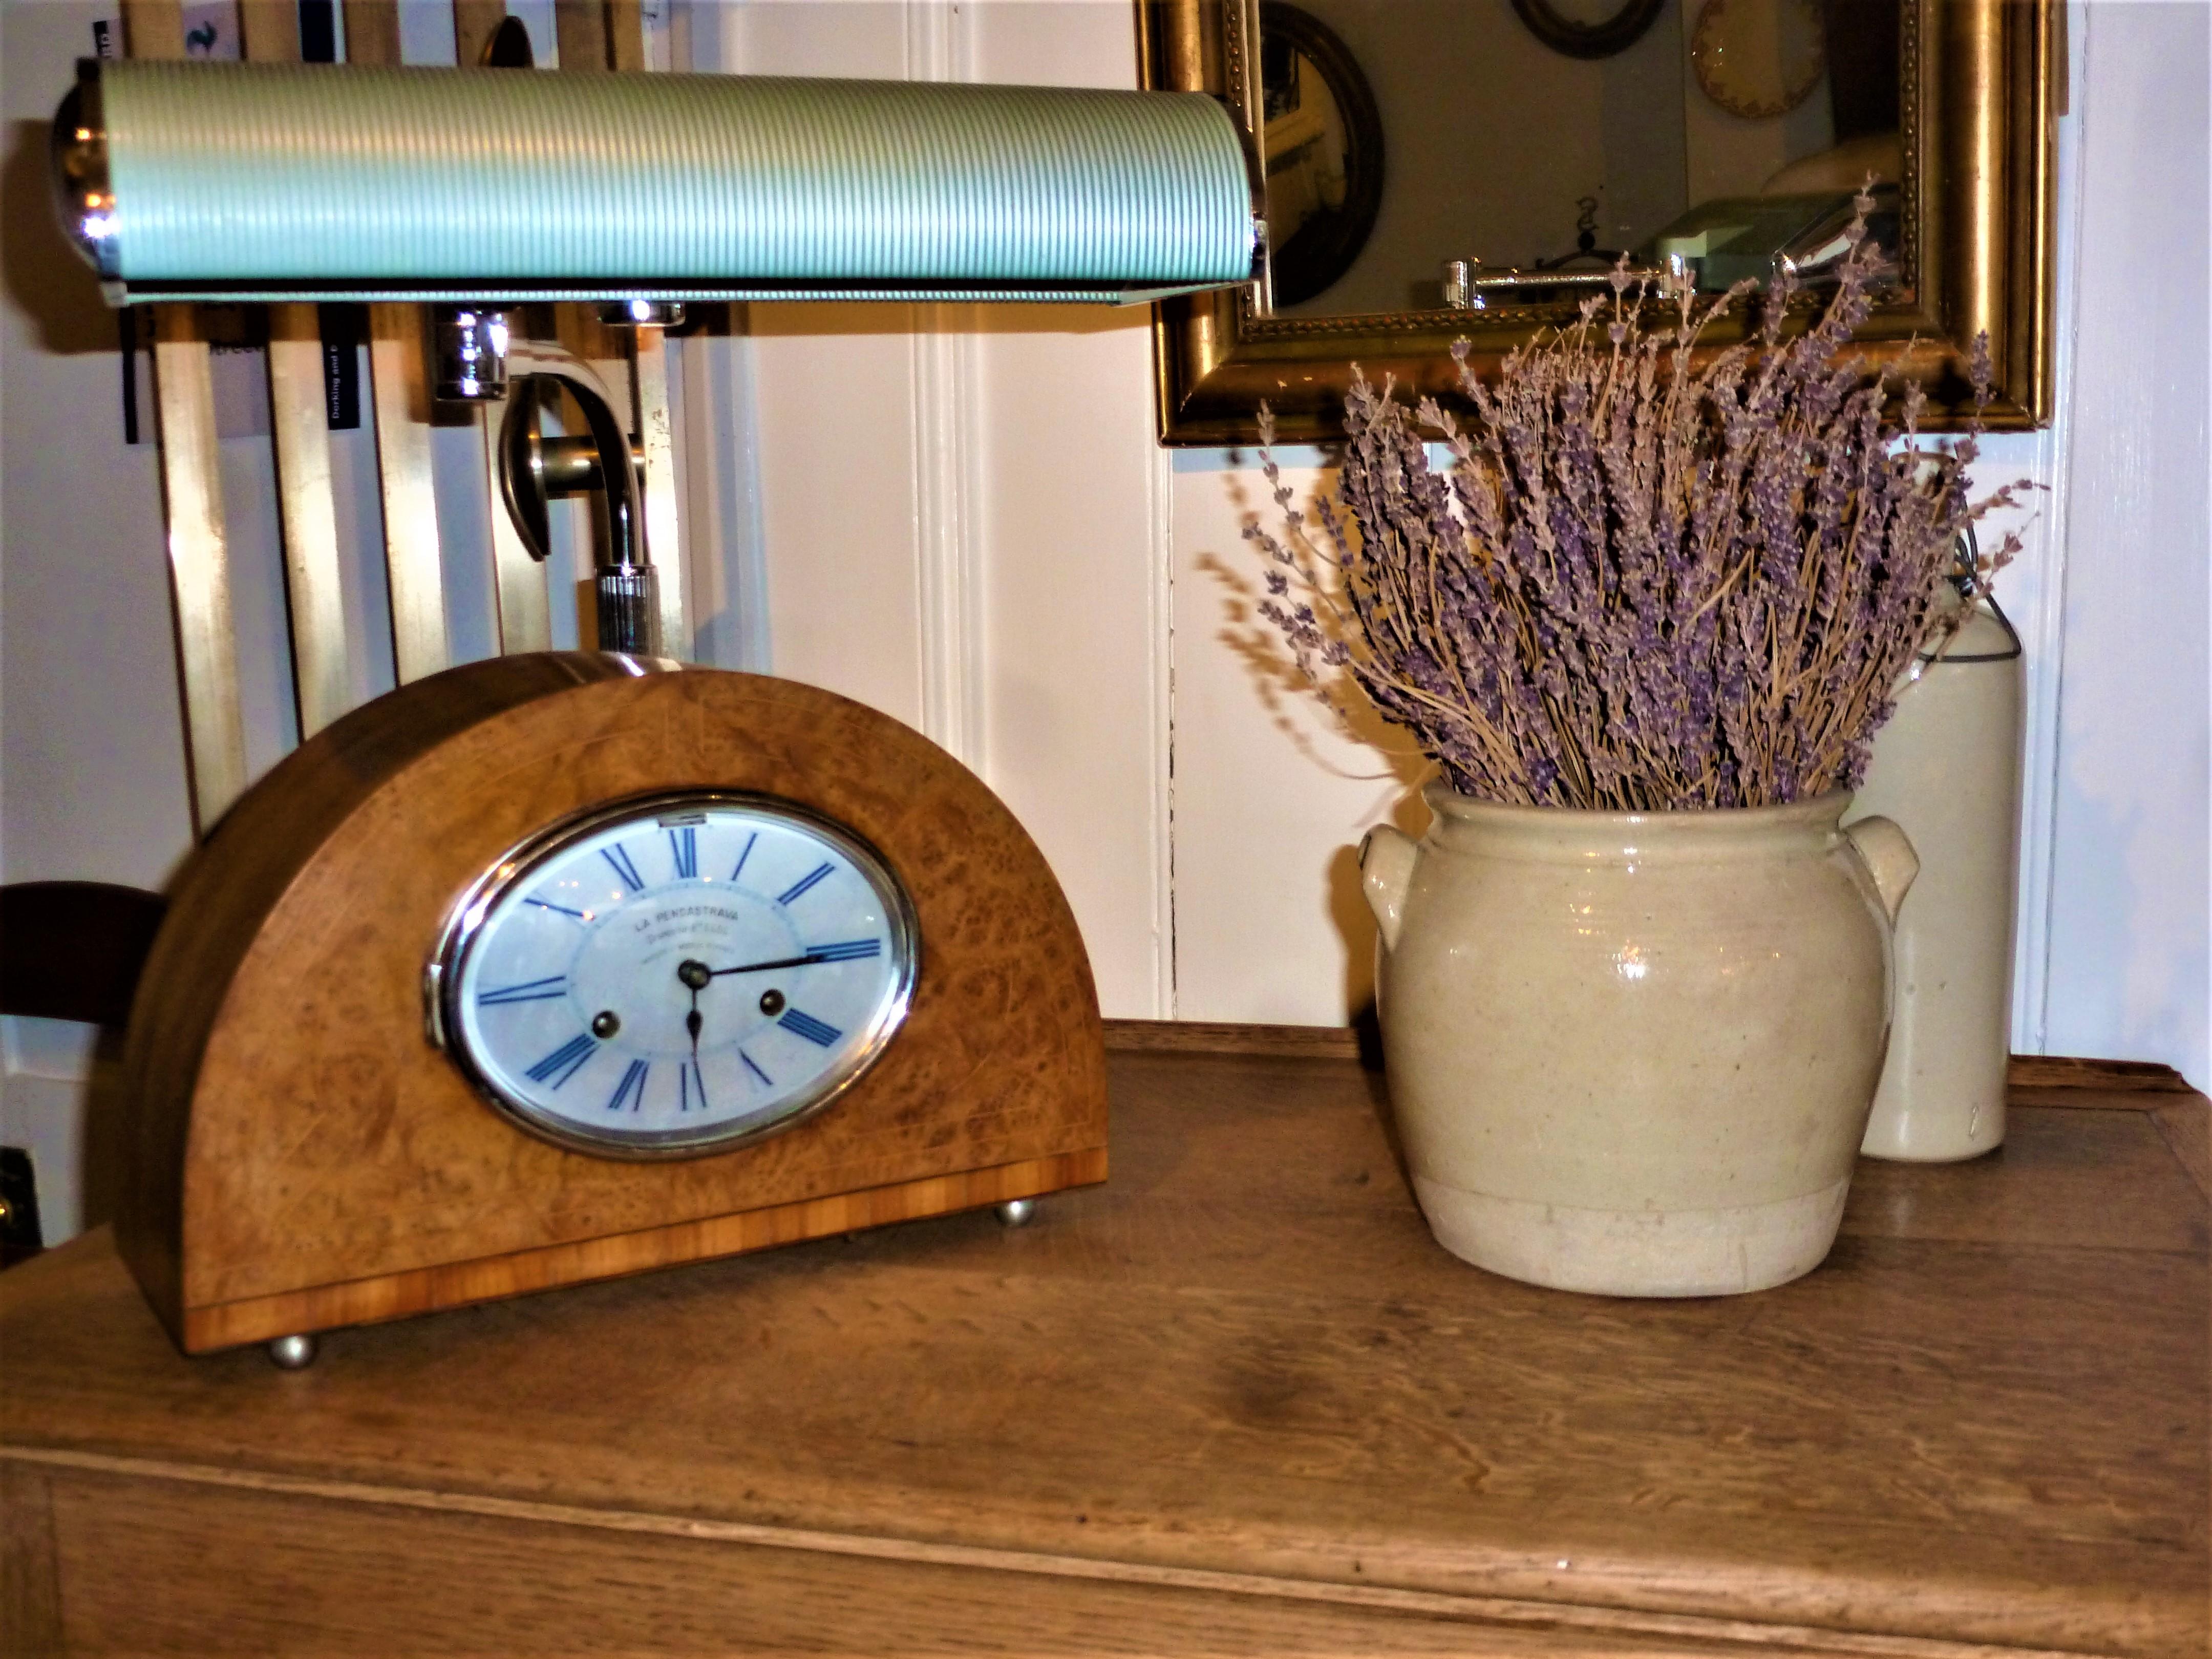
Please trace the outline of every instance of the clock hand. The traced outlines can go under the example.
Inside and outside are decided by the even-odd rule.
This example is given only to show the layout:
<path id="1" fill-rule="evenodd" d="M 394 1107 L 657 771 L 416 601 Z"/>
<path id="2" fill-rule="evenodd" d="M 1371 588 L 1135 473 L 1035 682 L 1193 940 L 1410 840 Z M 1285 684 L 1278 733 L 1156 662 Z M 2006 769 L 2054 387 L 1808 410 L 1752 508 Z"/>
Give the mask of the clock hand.
<path id="1" fill-rule="evenodd" d="M 678 965 L 676 971 L 678 980 L 690 993 L 690 1007 L 685 1017 L 684 1025 L 690 1039 L 695 1070 L 697 1063 L 699 1042 L 704 1020 L 698 1006 L 699 992 L 711 983 L 712 973 L 704 963 L 694 959 L 685 959 Z"/>
<path id="2" fill-rule="evenodd" d="M 817 963 L 835 959 L 824 952 L 815 952 L 797 957 L 738 965 L 709 971 L 709 977 L 714 977 Z"/>

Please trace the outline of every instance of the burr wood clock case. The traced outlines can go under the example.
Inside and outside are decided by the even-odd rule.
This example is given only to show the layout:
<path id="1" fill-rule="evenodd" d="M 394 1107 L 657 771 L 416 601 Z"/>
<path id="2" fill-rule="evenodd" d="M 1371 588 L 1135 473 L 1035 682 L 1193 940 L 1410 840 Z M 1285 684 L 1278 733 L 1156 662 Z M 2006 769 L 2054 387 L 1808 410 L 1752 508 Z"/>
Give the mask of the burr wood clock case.
<path id="1" fill-rule="evenodd" d="M 119 1247 L 164 1324 L 188 1353 L 369 1322 L 1026 1197 L 1105 1178 L 1107 1121 L 1101 1025 L 1087 961 L 1070 909 L 1044 860 L 1009 812 L 978 780 L 925 738 L 860 704 L 792 682 L 612 655 L 550 653 L 480 661 L 415 683 L 360 708 L 305 744 L 239 801 L 181 874 L 129 1024 L 126 1170 L 116 1228 Z M 426 977 L 465 901 L 551 828 L 647 798 L 712 794 L 785 804 L 873 852 L 910 902 L 917 966 L 902 1023 L 863 1072 L 785 1132 L 694 1156 L 632 1158 L 558 1144 L 494 1108 L 426 1024 Z"/>

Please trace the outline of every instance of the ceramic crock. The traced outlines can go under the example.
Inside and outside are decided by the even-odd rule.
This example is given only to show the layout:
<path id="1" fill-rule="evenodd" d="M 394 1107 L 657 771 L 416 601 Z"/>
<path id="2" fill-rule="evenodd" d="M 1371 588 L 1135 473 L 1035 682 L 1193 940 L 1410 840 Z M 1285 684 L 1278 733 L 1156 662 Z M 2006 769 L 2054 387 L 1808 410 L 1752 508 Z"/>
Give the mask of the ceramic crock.
<path id="1" fill-rule="evenodd" d="M 1861 1151 L 1874 1157 L 1914 1161 L 1952 1161 L 1984 1155 L 2005 1139 L 2026 678 L 2021 644 L 2002 612 L 1979 609 L 1970 614 L 1941 659 L 1923 656 L 1895 693 L 1895 713 L 1879 730 L 1852 810 L 1888 816 L 1905 829 L 1923 862 L 1923 875 L 1898 915 L 1895 933 L 1896 984 L 1890 1048 Z"/>
<path id="2" fill-rule="evenodd" d="M 1373 830 L 1361 848 L 1364 890 L 1381 924 L 1378 994 L 1389 1092 L 1419 1205 L 1443 1246 L 1478 1266 L 1538 1285 L 1612 1295 L 1692 1296 L 1758 1291 L 1808 1273 L 1830 1250 L 1883 1060 L 1890 1002 L 1892 921 L 1918 864 L 1902 830 L 1879 817 L 1840 828 L 1847 792 L 1781 807 L 1640 814 L 1509 806 L 1475 801 L 1438 784 L 1426 792 L 1434 822 L 1419 843 L 1388 827 Z"/>

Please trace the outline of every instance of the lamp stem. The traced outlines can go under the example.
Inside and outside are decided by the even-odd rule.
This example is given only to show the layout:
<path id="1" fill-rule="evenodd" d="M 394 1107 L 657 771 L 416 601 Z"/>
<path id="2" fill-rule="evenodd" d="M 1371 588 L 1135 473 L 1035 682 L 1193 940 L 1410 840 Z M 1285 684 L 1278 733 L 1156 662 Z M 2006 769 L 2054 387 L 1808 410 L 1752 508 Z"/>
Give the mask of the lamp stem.
<path id="1" fill-rule="evenodd" d="M 606 496 L 607 543 L 595 573 L 599 648 L 633 654 L 660 655 L 657 575 L 649 562 L 634 461 L 628 434 L 606 402 L 577 379 L 561 376 L 583 412 L 600 459 L 600 470 Z"/>
<path id="2" fill-rule="evenodd" d="M 607 564 L 599 567 L 596 574 L 598 637 L 600 650 L 655 657 L 661 654 L 657 572 L 648 564 Z"/>

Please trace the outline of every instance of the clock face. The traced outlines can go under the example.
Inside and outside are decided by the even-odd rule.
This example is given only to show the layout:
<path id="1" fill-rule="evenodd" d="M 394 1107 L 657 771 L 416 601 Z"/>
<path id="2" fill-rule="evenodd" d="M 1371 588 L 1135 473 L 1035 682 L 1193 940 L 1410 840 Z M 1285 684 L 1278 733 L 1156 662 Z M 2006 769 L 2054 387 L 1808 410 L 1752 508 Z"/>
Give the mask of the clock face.
<path id="1" fill-rule="evenodd" d="M 918 931 L 908 896 L 878 854 L 858 837 L 791 803 L 763 796 L 691 792 L 606 807 L 543 833 L 489 870 L 459 905 L 428 975 L 434 1036 L 491 1103 L 538 1134 L 575 1149 L 618 1157 L 701 1155 L 795 1126 L 855 1079 L 886 1046 L 905 1015 L 917 969 Z"/>

